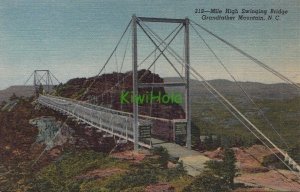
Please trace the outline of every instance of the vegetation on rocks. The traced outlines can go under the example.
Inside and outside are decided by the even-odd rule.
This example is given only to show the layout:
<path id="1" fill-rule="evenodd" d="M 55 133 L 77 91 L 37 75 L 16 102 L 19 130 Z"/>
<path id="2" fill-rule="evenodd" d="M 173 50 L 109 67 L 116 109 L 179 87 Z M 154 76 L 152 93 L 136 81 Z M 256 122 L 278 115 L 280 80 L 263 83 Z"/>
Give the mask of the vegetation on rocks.
<path id="1" fill-rule="evenodd" d="M 258 106 L 260 106 L 261 112 L 257 111 L 254 106 L 244 101 L 239 102 L 240 98 L 235 97 L 230 98 L 235 105 L 239 109 L 272 141 L 281 148 L 289 152 L 294 159 L 300 163 L 300 155 L 299 151 L 300 139 L 299 141 L 300 133 L 300 117 L 299 119 L 300 111 L 300 97 L 287 98 L 282 100 L 268 99 L 256 99 L 255 101 Z M 203 144 L 205 150 L 213 150 L 219 147 L 248 147 L 256 144 L 260 144 L 262 143 L 258 140 L 240 123 L 219 103 L 209 98 L 202 98 L 195 101 L 192 106 L 192 119 L 199 128 L 202 136 L 207 136 L 206 140 L 202 140 Z M 269 122 L 264 119 L 267 118 Z M 272 124 L 273 128 L 271 127 L 270 123 Z M 278 136 L 279 133 L 281 137 Z"/>
<path id="2" fill-rule="evenodd" d="M 160 182 L 166 182 L 175 180 L 185 176 L 186 174 L 181 163 L 173 168 L 164 167 L 165 162 L 168 155 L 166 149 L 161 148 L 156 151 L 151 158 L 144 159 L 141 163 L 135 164 L 128 162 L 115 159 L 104 154 L 91 151 L 71 152 L 64 155 L 58 160 L 41 169 L 35 176 L 31 191 L 50 191 L 75 191 L 128 191 L 144 189 L 146 186 Z M 98 175 L 97 177 L 91 178 L 80 177 L 80 176 L 88 173 L 89 171 L 97 169 L 112 169 L 115 168 L 120 168 L 120 170 L 126 170 L 107 176 Z"/>
<path id="3" fill-rule="evenodd" d="M 207 162 L 206 165 L 206 170 L 194 179 L 192 183 L 183 190 L 186 192 L 216 192 L 214 191 L 222 192 L 229 191 L 234 189 L 234 179 L 237 175 L 238 169 L 237 169 L 235 164 L 236 162 L 236 158 L 232 149 L 226 148 L 224 152 L 224 156 L 222 160 L 223 161 L 212 160 Z"/>

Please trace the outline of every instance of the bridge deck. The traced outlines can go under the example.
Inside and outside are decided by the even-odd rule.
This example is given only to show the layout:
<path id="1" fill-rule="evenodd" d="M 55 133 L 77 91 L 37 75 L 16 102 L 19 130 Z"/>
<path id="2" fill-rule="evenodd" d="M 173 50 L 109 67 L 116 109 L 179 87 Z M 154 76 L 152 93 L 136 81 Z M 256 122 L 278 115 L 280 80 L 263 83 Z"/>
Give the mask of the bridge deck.
<path id="1" fill-rule="evenodd" d="M 38 102 L 43 105 L 65 114 L 66 114 L 80 120 L 89 125 L 96 128 L 108 133 L 133 142 L 132 114 L 90 104 L 85 102 L 73 100 L 71 99 L 58 97 L 41 95 L 38 99 Z M 194 176 L 198 174 L 203 171 L 204 167 L 204 163 L 210 159 L 202 154 L 196 151 L 190 150 L 185 147 L 178 145 L 174 143 L 169 143 L 158 139 L 152 138 L 150 139 L 146 139 L 147 142 L 139 142 L 139 145 L 148 148 L 152 148 L 151 142 L 156 146 L 162 146 L 166 148 L 171 156 L 182 160 L 184 166 L 190 175 Z M 140 119 L 139 122 L 142 125 L 146 125 L 152 122 L 150 121 Z M 171 121 L 168 120 L 157 118 L 163 121 Z"/>
<path id="2" fill-rule="evenodd" d="M 47 95 L 48 96 L 41 95 L 38 99 L 39 103 L 52 109 L 76 118 L 80 120 L 89 125 L 108 133 L 119 137 L 120 138 L 133 142 L 133 124 L 132 126 L 133 119 L 130 113 L 123 112 L 111 109 L 90 104 L 85 102 L 73 100 L 71 99 L 51 96 Z M 150 121 L 139 119 L 139 125 L 150 125 L 151 123 Z M 139 142 L 139 145 L 147 148 L 151 148 L 151 143 Z"/>

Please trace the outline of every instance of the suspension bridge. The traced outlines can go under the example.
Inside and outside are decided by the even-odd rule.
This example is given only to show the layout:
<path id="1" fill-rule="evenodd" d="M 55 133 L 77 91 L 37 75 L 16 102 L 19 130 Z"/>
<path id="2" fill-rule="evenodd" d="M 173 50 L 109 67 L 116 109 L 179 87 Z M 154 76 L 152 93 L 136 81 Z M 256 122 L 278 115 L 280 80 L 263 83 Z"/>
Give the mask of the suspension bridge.
<path id="1" fill-rule="evenodd" d="M 250 132 L 264 145 L 290 170 L 300 172 L 300 166 L 290 157 L 286 151 L 280 148 L 272 141 L 252 122 L 220 92 L 205 79 L 195 68 L 190 65 L 190 44 L 189 39 L 191 28 L 216 59 L 220 65 L 228 74 L 257 110 L 262 118 L 269 124 L 271 129 L 277 134 L 280 140 L 284 140 L 251 97 L 245 90 L 203 37 L 200 31 L 204 32 L 230 47 L 256 64 L 292 86 L 299 91 L 299 85 L 261 61 L 245 52 L 201 25 L 187 18 L 181 19 L 140 17 L 133 15 L 125 30 L 122 34 L 114 49 L 94 79 L 76 99 L 65 98 L 51 95 L 49 85 L 52 81 L 50 71 L 45 71 L 45 77 L 36 75 L 39 71 L 34 71 L 34 83 L 37 94 L 41 79 L 45 79 L 48 88 L 44 94 L 39 94 L 37 101 L 42 105 L 52 109 L 100 130 L 108 134 L 114 135 L 123 140 L 133 142 L 135 151 L 139 149 L 139 146 L 149 148 L 153 147 L 153 141 L 158 141 L 165 142 L 156 138 L 160 133 L 155 133 L 154 129 L 161 126 L 168 127 L 167 131 L 173 136 L 167 142 L 171 143 L 176 141 L 177 137 L 184 137 L 185 145 L 188 150 L 191 150 L 191 112 L 190 89 L 190 79 L 191 77 L 202 82 L 205 88 Z M 170 86 L 177 87 L 183 87 L 185 91 L 184 104 L 185 117 L 178 119 L 169 119 L 139 114 L 139 106 L 138 102 L 132 102 L 132 112 L 126 112 L 119 109 L 113 109 L 109 107 L 96 105 L 88 101 L 81 100 L 90 90 L 99 75 L 103 73 L 108 63 L 112 58 L 129 28 L 131 30 L 132 50 L 132 71 L 128 73 L 125 77 L 121 79 L 107 91 L 105 90 L 102 96 L 110 92 L 120 86 L 129 76 L 132 80 L 132 95 L 138 95 L 140 89 L 145 88 L 166 87 Z M 146 71 L 153 67 L 158 58 L 164 57 L 167 62 L 183 81 L 181 82 L 157 83 L 141 83 L 140 80 L 147 74 L 138 75 L 138 69 L 152 54 L 155 54 L 155 58 Z M 138 42 L 137 35 L 138 27 L 153 44 L 155 48 L 142 62 L 138 63 Z M 170 23 L 179 25 L 165 38 L 162 38 L 151 29 L 148 25 L 149 22 L 154 23 Z M 182 58 L 170 45 L 182 29 L 183 33 L 184 56 Z M 183 74 L 179 72 L 174 63 L 168 56 L 171 56 L 184 70 Z M 122 69 L 124 63 L 124 59 L 120 68 Z M 278 155 L 278 151 L 282 156 Z M 124 57 L 126 53 L 125 49 Z"/>

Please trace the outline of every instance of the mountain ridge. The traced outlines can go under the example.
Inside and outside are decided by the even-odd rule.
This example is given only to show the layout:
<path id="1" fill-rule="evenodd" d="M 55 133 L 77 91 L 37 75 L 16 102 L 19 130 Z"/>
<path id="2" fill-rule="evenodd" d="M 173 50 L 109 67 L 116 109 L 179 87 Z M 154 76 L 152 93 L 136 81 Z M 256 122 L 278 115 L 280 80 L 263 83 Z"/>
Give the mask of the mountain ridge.
<path id="1" fill-rule="evenodd" d="M 245 81 L 247 82 L 238 82 L 249 94 L 251 96 L 255 98 L 262 99 L 289 99 L 295 97 L 300 96 L 300 93 L 291 85 L 284 83 L 277 83 L 269 84 L 258 82 Z M 18 96 L 22 96 L 26 97 L 34 95 L 34 90 L 33 86 L 23 85 L 14 85 L 0 91 L 0 102 L 8 100 L 10 96 L 14 93 Z M 216 79 L 208 81 L 218 90 L 225 94 L 225 95 L 234 96 L 240 95 L 241 91 L 239 87 L 232 81 L 225 79 Z M 190 80 L 191 94 L 192 98 L 195 98 L 197 96 L 209 96 L 210 94 L 205 88 L 202 84 L 203 82 L 196 80 L 192 79 Z M 179 82 L 181 79 L 177 77 L 166 77 L 162 79 L 166 82 Z M 166 87 L 166 91 L 179 91 L 183 93 L 184 90 L 179 88 Z"/>
<path id="2" fill-rule="evenodd" d="M 22 96 L 27 97 L 32 96 L 34 93 L 34 86 L 14 85 L 2 90 L 0 90 L 0 102 L 6 101 L 15 93 L 18 97 Z"/>
<path id="3" fill-rule="evenodd" d="M 285 83 L 281 83 L 267 84 L 259 82 L 252 82 L 246 81 L 248 82 L 237 82 L 248 94 L 250 96 L 256 99 L 281 99 L 279 100 L 289 99 L 300 96 L 300 92 L 293 86 Z M 226 96 L 239 97 L 244 95 L 242 91 L 238 85 L 234 82 L 229 80 L 223 79 L 216 79 L 212 80 L 207 81 L 219 91 Z M 191 79 L 190 84 L 191 96 L 193 100 L 196 97 L 212 97 L 211 93 L 204 87 L 203 82 L 197 80 Z M 173 82 L 177 82 L 182 79 L 175 77 L 167 77 L 163 79 L 166 83 Z M 183 93 L 184 89 L 182 88 L 167 87 L 166 90 L 167 92 L 178 91 Z"/>

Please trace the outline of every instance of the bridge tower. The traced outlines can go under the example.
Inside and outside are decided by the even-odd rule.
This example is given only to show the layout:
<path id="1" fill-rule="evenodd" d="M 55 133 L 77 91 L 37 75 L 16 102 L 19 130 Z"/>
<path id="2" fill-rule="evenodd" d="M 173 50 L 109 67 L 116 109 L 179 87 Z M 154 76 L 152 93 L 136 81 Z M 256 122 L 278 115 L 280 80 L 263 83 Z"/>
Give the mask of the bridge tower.
<path id="1" fill-rule="evenodd" d="M 40 88 L 42 88 L 45 93 L 49 93 L 50 91 L 50 79 L 51 81 L 50 71 L 48 70 L 35 70 L 34 73 L 34 78 L 33 80 L 34 90 L 37 97 L 40 93 Z"/>
<path id="2" fill-rule="evenodd" d="M 33 75 L 33 84 L 36 97 L 37 95 L 38 97 L 41 91 L 42 91 L 47 94 L 50 93 L 54 85 L 53 79 L 54 81 L 55 79 L 56 83 L 60 83 L 60 81 L 52 74 L 50 70 L 34 70 L 34 71 L 30 77 Z M 29 77 L 28 81 L 30 79 Z"/>
<path id="3" fill-rule="evenodd" d="M 133 96 L 138 94 L 138 87 L 165 87 L 169 86 L 178 87 L 185 87 L 185 110 L 186 132 L 186 145 L 188 149 L 191 149 L 191 111 L 190 102 L 191 104 L 190 97 L 190 70 L 189 66 L 190 62 L 189 41 L 189 18 L 181 19 L 161 18 L 139 17 L 132 15 L 132 21 L 131 25 L 132 29 L 132 56 L 133 86 Z M 138 82 L 138 51 L 137 30 L 137 26 L 141 27 L 145 34 L 148 35 L 140 24 L 142 22 L 177 23 L 183 25 L 184 29 L 184 59 L 185 73 L 183 82 L 163 83 L 160 84 L 156 83 L 146 83 L 148 84 Z M 138 107 L 138 103 L 133 102 L 133 119 L 134 119 L 133 123 L 134 137 L 134 149 L 138 151 L 139 131 L 138 118 L 139 114 Z M 167 59 L 166 57 L 156 44 L 152 40 L 152 42 L 161 53 Z M 170 47 L 167 43 L 166 48 Z"/>

